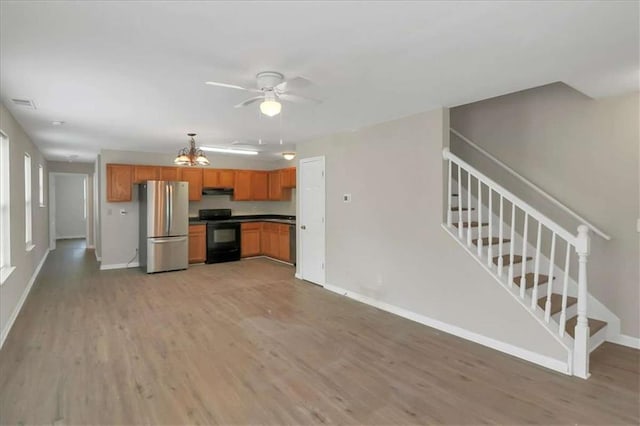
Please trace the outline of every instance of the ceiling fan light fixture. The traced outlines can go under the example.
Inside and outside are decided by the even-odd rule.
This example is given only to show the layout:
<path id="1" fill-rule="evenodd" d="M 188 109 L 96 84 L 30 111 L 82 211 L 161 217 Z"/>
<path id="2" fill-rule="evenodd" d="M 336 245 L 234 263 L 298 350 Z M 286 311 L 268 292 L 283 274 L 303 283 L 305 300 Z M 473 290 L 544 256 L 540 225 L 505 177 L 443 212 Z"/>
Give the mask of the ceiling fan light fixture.
<path id="1" fill-rule="evenodd" d="M 267 99 L 260 104 L 260 111 L 265 115 L 272 117 L 278 115 L 281 111 L 282 106 L 279 101 Z"/>
<path id="2" fill-rule="evenodd" d="M 294 159 L 296 155 L 296 153 L 292 152 L 284 152 L 282 154 L 285 160 L 289 160 L 289 161 Z"/>
<path id="3" fill-rule="evenodd" d="M 175 165 L 194 166 L 205 166 L 210 164 L 203 151 L 196 147 L 194 138 L 196 134 L 194 133 L 189 133 L 188 135 L 190 138 L 189 146 L 181 149 L 178 154 L 174 161 Z"/>

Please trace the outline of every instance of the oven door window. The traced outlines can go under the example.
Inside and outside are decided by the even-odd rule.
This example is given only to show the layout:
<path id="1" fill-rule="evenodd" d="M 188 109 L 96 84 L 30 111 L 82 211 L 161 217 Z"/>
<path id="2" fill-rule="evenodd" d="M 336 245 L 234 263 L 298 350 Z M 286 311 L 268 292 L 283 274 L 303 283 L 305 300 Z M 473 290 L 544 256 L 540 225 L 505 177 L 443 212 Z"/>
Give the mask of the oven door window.
<path id="1" fill-rule="evenodd" d="M 213 240 L 214 244 L 222 244 L 231 243 L 235 242 L 236 238 L 236 229 L 215 229 L 213 232 Z"/>

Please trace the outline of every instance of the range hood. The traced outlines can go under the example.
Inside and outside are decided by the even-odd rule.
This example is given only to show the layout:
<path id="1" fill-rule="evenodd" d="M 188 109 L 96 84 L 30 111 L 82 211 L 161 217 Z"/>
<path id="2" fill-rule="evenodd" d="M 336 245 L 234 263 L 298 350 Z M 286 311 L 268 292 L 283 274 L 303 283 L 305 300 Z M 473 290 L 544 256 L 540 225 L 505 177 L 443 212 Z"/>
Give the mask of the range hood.
<path id="1" fill-rule="evenodd" d="M 209 195 L 233 195 L 234 191 L 233 192 L 233 188 L 203 188 L 202 193 L 202 195 L 208 196 Z"/>

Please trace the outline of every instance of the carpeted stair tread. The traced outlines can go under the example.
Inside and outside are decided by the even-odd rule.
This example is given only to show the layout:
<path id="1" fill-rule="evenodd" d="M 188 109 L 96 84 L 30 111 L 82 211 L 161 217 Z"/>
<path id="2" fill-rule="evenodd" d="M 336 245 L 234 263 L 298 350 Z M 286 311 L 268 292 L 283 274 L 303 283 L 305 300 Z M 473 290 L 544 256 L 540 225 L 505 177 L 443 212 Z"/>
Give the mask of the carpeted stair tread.
<path id="1" fill-rule="evenodd" d="M 532 288 L 534 284 L 535 273 L 526 273 L 525 275 L 526 289 Z M 548 276 L 543 274 L 539 274 L 538 281 L 539 286 L 548 282 Z M 522 276 L 516 276 L 518 277 L 514 277 L 514 283 L 519 286 L 522 278 Z M 527 258 L 530 259 L 532 258 Z"/>
<path id="2" fill-rule="evenodd" d="M 510 256 L 511 255 L 507 254 L 502 256 L 503 258 L 503 266 L 511 264 L 510 263 Z M 514 255 L 513 258 L 513 263 L 516 264 L 522 263 L 522 256 L 518 255 Z M 498 262 L 499 256 L 495 256 L 493 259 L 493 263 L 498 266 Z M 528 256 L 526 260 L 530 260 L 533 258 Z"/>
<path id="3" fill-rule="evenodd" d="M 489 237 L 485 237 L 483 238 L 482 239 L 482 245 L 486 247 L 489 243 Z M 497 237 L 492 237 L 491 240 L 491 245 L 495 245 L 499 243 L 499 238 Z M 473 244 L 477 246 L 478 244 L 479 238 L 478 240 L 477 238 L 472 240 Z M 505 243 L 509 243 L 510 239 L 503 238 L 502 242 Z"/>
<path id="4" fill-rule="evenodd" d="M 550 300 L 551 304 L 550 314 L 553 315 L 561 311 L 562 309 L 562 295 L 560 294 L 553 293 Z M 546 295 L 538 299 L 538 306 L 545 310 L 547 296 Z M 577 298 L 568 296 L 567 299 L 567 308 L 577 303 Z"/>
<path id="5" fill-rule="evenodd" d="M 478 227 L 479 225 L 479 223 L 475 221 L 471 221 L 473 222 L 462 222 L 462 226 L 463 228 L 474 227 Z M 453 225 L 456 227 L 458 227 L 459 223 L 458 222 L 454 222 Z M 482 226 L 486 226 L 489 224 L 487 223 L 482 223 Z"/>
<path id="6" fill-rule="evenodd" d="M 596 319 L 588 318 L 588 322 L 590 330 L 590 337 L 594 335 L 608 324 L 604 321 L 598 320 Z M 573 338 L 574 338 L 575 327 L 577 323 L 577 316 L 575 316 L 566 321 L 565 329 L 568 334 Z"/>

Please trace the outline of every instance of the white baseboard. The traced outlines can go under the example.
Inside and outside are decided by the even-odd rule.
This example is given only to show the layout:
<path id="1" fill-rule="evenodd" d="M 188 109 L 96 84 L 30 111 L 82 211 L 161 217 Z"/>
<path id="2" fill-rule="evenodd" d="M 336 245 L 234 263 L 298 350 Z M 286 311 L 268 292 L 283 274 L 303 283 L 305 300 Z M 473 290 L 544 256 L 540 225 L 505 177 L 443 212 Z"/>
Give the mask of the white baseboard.
<path id="1" fill-rule="evenodd" d="M 121 269 L 139 267 L 139 262 L 130 262 L 132 263 L 112 264 L 101 264 L 100 269 L 100 270 L 104 270 Z"/>
<path id="2" fill-rule="evenodd" d="M 607 341 L 618 344 L 636 349 L 640 349 L 640 338 L 637 338 L 622 334 L 620 334 L 612 338 L 607 339 Z"/>
<path id="3" fill-rule="evenodd" d="M 58 240 L 67 239 L 84 239 L 87 237 L 84 235 L 78 235 L 74 236 L 56 236 L 57 241 Z"/>
<path id="4" fill-rule="evenodd" d="M 302 280 L 302 276 L 296 272 L 294 275 L 295 277 L 296 278 L 300 280 Z"/>
<path id="5" fill-rule="evenodd" d="M 95 250 L 94 253 L 95 256 L 97 261 L 100 262 L 101 262 L 101 256 L 99 256 L 97 250 Z"/>
<path id="6" fill-rule="evenodd" d="M 89 249 L 95 249 L 95 246 L 93 245 L 87 245 L 86 248 Z"/>
<path id="7" fill-rule="evenodd" d="M 1 349 L 22 307 L 25 302 L 36 279 L 43 265 L 47 258 L 50 251 L 48 248 L 41 260 L 37 266 L 26 286 L 20 298 L 5 327 L 2 331 L 0 335 L 0 349 Z"/>
<path id="8" fill-rule="evenodd" d="M 479 344 L 536 364 L 564 374 L 570 375 L 570 367 L 568 363 L 515 346 L 447 323 L 421 315 L 411 311 L 383 302 L 374 299 L 339 287 L 328 285 L 323 286 L 328 290 L 405 318 Z"/>

